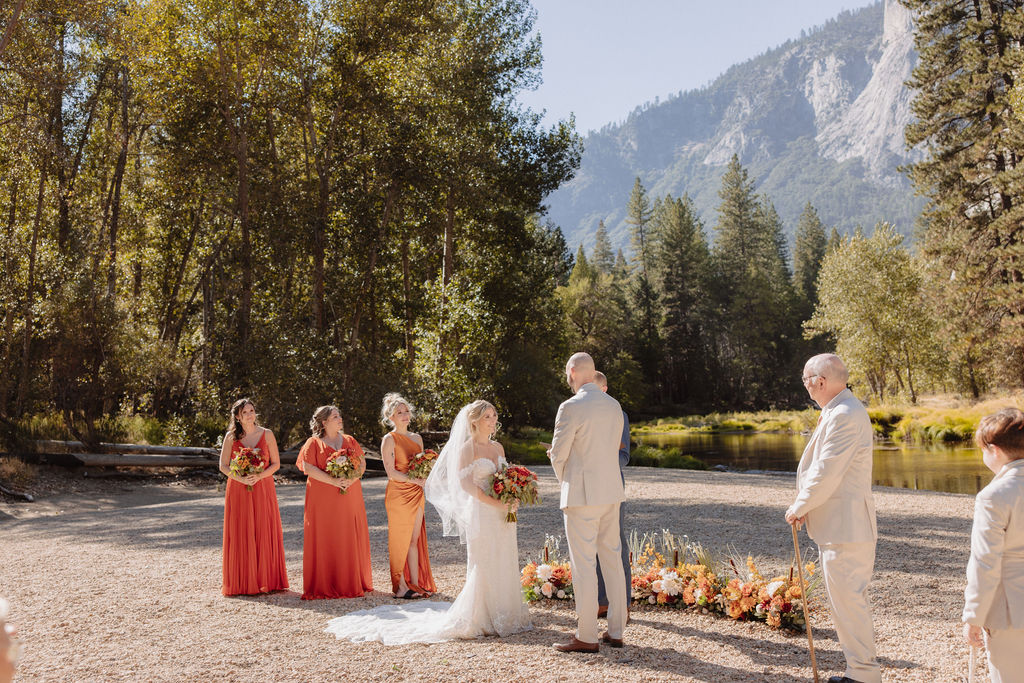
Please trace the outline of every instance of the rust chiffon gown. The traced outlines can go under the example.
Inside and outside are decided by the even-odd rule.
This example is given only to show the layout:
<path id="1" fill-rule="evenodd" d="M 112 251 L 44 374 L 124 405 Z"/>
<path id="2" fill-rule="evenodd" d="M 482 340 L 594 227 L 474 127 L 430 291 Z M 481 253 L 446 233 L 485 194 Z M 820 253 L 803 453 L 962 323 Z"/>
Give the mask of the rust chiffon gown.
<path id="1" fill-rule="evenodd" d="M 309 478 L 307 482 L 304 512 L 303 575 L 303 599 L 326 599 L 359 597 L 373 589 L 368 524 L 360 481 L 355 481 L 343 495 L 337 487 Z M 307 463 L 325 471 L 327 458 L 335 451 L 317 437 L 311 437 L 303 446 L 297 458 L 297 466 L 304 472 Z M 362 449 L 353 437 L 344 434 L 343 445 L 363 457 Z"/>
<path id="2" fill-rule="evenodd" d="M 273 477 L 266 477 L 254 484 L 250 492 L 245 485 L 230 478 L 227 482 L 225 500 L 223 538 L 223 576 L 222 591 L 224 595 L 249 595 L 287 589 L 288 584 L 283 547 L 282 525 Z M 265 466 L 269 465 L 266 441 L 266 429 L 256 444 Z M 232 458 L 243 446 L 237 439 L 232 446 Z"/>
<path id="3" fill-rule="evenodd" d="M 392 591 L 397 593 L 402 575 L 411 590 L 418 593 L 429 594 L 437 591 L 432 575 L 429 560 L 424 510 L 426 505 L 423 487 L 412 483 L 389 480 L 386 487 L 385 500 L 388 522 L 388 542 Z M 394 442 L 395 466 L 397 470 L 404 473 L 408 471 L 411 459 L 423 450 L 418 443 L 409 437 L 395 432 L 390 432 Z M 420 531 L 417 544 L 418 564 L 418 582 L 413 582 L 408 562 L 408 557 L 416 515 L 420 514 Z"/>

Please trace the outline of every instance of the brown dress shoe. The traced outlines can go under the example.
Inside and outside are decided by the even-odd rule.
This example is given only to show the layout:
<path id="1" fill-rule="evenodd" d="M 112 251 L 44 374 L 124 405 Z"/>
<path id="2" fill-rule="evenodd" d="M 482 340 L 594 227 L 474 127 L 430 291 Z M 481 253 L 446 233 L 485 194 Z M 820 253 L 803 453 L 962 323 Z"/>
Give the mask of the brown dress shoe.
<path id="1" fill-rule="evenodd" d="M 607 617 L 608 607 L 607 605 L 599 605 L 597 614 L 597 618 L 601 619 Z"/>
<path id="2" fill-rule="evenodd" d="M 588 643 L 578 640 L 574 635 L 567 643 L 557 643 L 553 644 L 554 649 L 563 652 L 574 652 L 595 653 L 599 652 L 599 643 Z"/>
<path id="3" fill-rule="evenodd" d="M 601 636 L 600 639 L 612 647 L 617 648 L 624 648 L 624 643 L 623 639 L 619 638 L 619 639 L 610 637 L 610 636 L 606 630 Z"/>

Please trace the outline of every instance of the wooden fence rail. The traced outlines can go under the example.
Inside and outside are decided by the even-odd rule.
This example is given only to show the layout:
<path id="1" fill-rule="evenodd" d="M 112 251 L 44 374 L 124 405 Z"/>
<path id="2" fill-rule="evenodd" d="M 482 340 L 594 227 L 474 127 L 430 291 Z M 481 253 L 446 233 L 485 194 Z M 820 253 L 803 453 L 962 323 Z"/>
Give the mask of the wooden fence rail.
<path id="1" fill-rule="evenodd" d="M 24 453 L 0 455 L 12 455 L 30 463 L 55 465 L 69 467 L 170 467 L 193 468 L 217 468 L 219 464 L 219 450 L 212 448 L 102 443 L 92 446 L 76 441 L 41 440 L 34 442 L 34 449 Z M 371 471 L 383 472 L 384 468 L 379 454 L 375 450 L 365 449 L 367 469 Z M 299 451 L 295 448 L 279 452 L 282 464 L 294 465 Z"/>

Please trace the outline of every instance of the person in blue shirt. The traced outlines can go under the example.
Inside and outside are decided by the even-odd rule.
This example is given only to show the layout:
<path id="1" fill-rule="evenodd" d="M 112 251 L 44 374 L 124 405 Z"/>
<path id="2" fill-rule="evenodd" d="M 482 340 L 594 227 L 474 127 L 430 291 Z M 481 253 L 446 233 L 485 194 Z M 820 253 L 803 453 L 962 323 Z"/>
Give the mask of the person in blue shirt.
<path id="1" fill-rule="evenodd" d="M 627 606 L 631 604 L 631 572 L 629 552 L 625 537 L 624 518 L 625 503 L 621 503 L 619 511 L 620 540 L 622 551 L 622 561 L 626 582 L 626 602 Z M 619 447 L 619 460 L 620 472 L 625 486 L 624 469 L 628 464 L 630 457 L 630 428 L 628 418 L 623 410 L 623 431 Z M 598 618 L 603 618 L 607 615 L 608 603 L 607 594 L 599 560 L 597 566 L 598 590 Z M 596 384 L 607 393 L 608 389 L 607 377 L 602 372 L 596 371 L 594 379 Z"/>

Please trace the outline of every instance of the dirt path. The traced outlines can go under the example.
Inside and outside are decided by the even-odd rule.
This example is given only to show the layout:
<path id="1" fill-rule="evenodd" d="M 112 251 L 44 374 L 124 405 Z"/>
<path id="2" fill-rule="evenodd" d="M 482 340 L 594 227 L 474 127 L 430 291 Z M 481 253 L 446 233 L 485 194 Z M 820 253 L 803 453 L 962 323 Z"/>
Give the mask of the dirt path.
<path id="1" fill-rule="evenodd" d="M 549 647 L 572 629 L 575 615 L 566 604 L 533 607 L 534 630 L 511 638 L 397 647 L 337 642 L 321 632 L 332 616 L 391 601 L 386 561 L 385 479 L 364 481 L 377 591 L 359 600 L 300 601 L 303 484 L 286 482 L 278 487 L 292 592 L 254 598 L 225 598 L 220 595 L 222 496 L 213 485 L 170 485 L 121 480 L 32 503 L 7 503 L 0 518 L 0 594 L 8 598 L 26 648 L 18 680 L 319 681 L 403 679 L 434 680 L 574 680 L 811 681 L 805 637 L 770 631 L 766 626 L 655 608 L 640 609 L 626 632 L 627 647 L 593 656 L 563 656 Z M 880 539 L 872 595 L 879 652 L 885 681 L 955 681 L 966 676 L 967 649 L 958 638 L 973 497 L 892 489 L 876 489 Z M 631 468 L 628 474 L 628 525 L 643 531 L 669 530 L 720 548 L 727 543 L 778 568 L 788 564 L 793 544 L 782 514 L 793 495 L 794 480 L 785 477 Z M 521 563 L 537 555 L 547 533 L 561 533 L 556 488 L 550 468 L 540 468 L 545 504 L 520 512 L 519 541 Z M 453 599 L 462 584 L 464 555 L 457 539 L 443 538 L 433 510 L 428 516 L 432 563 L 442 599 Z M 812 618 L 822 679 L 842 672 L 843 659 L 826 611 Z M 814 547 L 802 534 L 804 548 Z"/>

